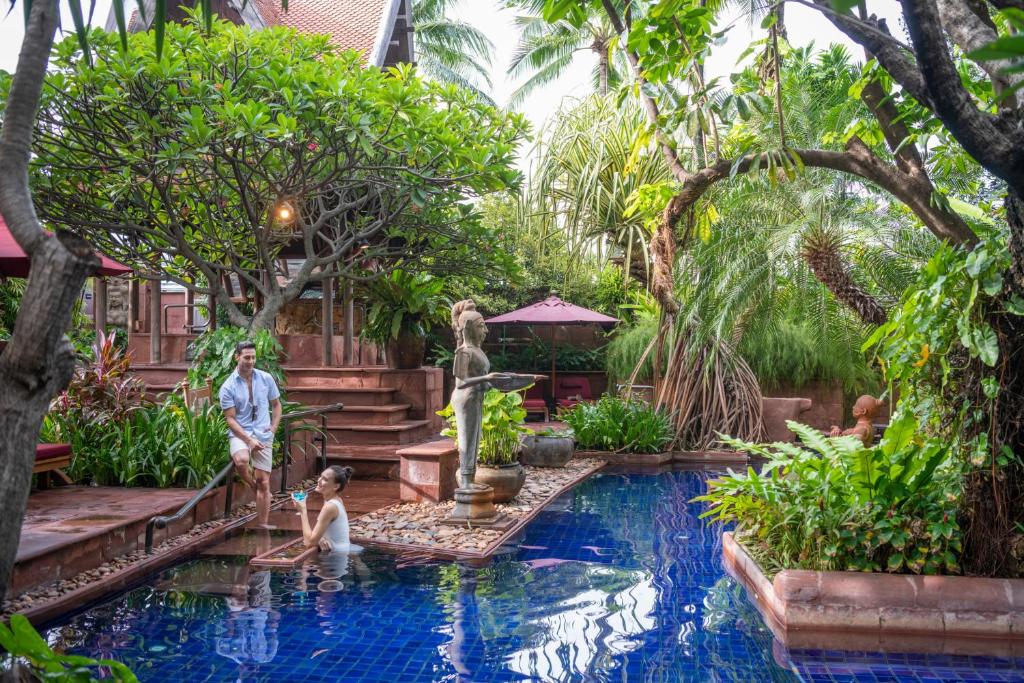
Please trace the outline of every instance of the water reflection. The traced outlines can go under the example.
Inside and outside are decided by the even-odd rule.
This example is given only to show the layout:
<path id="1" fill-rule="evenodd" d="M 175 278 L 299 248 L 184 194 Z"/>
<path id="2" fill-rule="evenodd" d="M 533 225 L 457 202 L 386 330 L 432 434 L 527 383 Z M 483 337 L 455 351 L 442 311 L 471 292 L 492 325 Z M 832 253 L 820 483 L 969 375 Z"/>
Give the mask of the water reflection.
<path id="1" fill-rule="evenodd" d="M 73 617 L 46 633 L 57 650 L 116 658 L 129 663 L 143 681 L 402 681 L 692 681 L 799 681 L 786 657 L 773 654 L 771 636 L 740 587 L 724 575 L 719 561 L 721 528 L 698 519 L 702 508 L 687 502 L 704 488 L 705 474 L 674 472 L 656 476 L 601 475 L 576 488 L 543 513 L 489 565 L 483 567 L 371 552 L 321 555 L 300 568 L 270 572 L 250 570 L 245 557 L 210 557 L 175 567 L 150 584 Z M 862 664 L 865 682 L 897 679 L 883 655 Z M 911 668 L 923 679 L 929 673 L 924 657 Z M 835 663 L 814 663 L 826 674 Z M 1000 675 L 1013 669 L 1013 663 L 999 667 Z"/>

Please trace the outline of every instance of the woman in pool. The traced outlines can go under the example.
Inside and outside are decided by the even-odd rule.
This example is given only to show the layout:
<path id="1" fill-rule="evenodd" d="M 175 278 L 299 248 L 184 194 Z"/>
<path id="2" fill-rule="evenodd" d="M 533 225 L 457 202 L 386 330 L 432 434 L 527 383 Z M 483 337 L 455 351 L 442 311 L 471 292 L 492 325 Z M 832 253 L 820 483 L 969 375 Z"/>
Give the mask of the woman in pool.
<path id="1" fill-rule="evenodd" d="M 341 499 L 341 494 L 353 472 L 353 468 L 334 465 L 323 471 L 319 477 L 315 489 L 323 498 L 324 504 L 318 515 L 315 526 L 311 527 L 307 512 L 306 498 L 295 501 L 301 521 L 304 544 L 309 548 L 317 546 L 326 551 L 357 551 L 362 547 L 350 544 L 348 517 Z"/>

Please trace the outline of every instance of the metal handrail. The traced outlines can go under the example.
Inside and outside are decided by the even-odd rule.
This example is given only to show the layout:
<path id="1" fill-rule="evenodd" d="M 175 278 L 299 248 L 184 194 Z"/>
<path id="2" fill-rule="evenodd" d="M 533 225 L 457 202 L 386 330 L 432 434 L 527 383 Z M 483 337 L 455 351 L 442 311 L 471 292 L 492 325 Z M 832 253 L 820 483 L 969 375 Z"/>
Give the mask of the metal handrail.
<path id="1" fill-rule="evenodd" d="M 341 411 L 344 406 L 341 402 L 294 412 L 284 416 L 285 421 L 284 450 L 281 468 L 281 492 L 286 493 L 288 482 L 288 464 L 290 459 L 291 423 L 295 420 L 320 415 L 320 433 L 311 440 L 320 444 L 320 459 L 321 470 L 326 469 L 326 413 Z M 169 524 L 180 520 L 197 505 L 199 501 L 203 498 L 233 470 L 234 464 L 232 460 L 221 471 L 172 516 L 159 515 L 152 517 L 147 523 L 145 533 L 145 550 L 147 554 L 152 552 L 154 528 L 164 529 Z M 226 489 L 225 502 L 225 518 L 231 512 L 233 486 L 229 483 Z"/>
<path id="2" fill-rule="evenodd" d="M 173 515 L 169 516 L 160 515 L 152 517 L 147 523 L 145 533 L 145 550 L 147 554 L 152 552 L 154 528 L 165 528 L 169 524 L 180 520 L 204 497 L 232 471 L 235 463 L 229 462 L 216 476 Z M 230 511 L 232 500 L 230 485 L 226 491 L 225 517 Z"/>

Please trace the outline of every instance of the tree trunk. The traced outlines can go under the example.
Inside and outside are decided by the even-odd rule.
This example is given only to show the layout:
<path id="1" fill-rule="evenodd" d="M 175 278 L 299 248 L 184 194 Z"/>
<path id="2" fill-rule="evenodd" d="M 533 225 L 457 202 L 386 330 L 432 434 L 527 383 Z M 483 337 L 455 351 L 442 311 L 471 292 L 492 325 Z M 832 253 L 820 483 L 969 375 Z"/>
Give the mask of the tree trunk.
<path id="1" fill-rule="evenodd" d="M 67 385 L 75 365 L 71 347 L 64 335 L 70 324 L 72 311 L 86 278 L 99 264 L 88 243 L 68 235 L 48 236 L 39 225 L 32 203 L 27 174 L 36 110 L 59 16 L 56 0 L 34 0 L 16 70 L 11 83 L 0 141 L 0 209 L 15 239 L 32 260 L 31 272 L 11 339 L 0 357 L 0 476 L 0 499 L 5 501 L 6 513 L 0 517 L 0 599 L 6 594 L 18 548 L 41 422 L 52 397 Z"/>
<path id="2" fill-rule="evenodd" d="M 599 60 L 599 94 L 603 97 L 608 94 L 609 86 L 609 56 L 607 46 L 599 45 L 596 48 Z"/>
<path id="3" fill-rule="evenodd" d="M 1017 525 L 1024 522 L 1024 467 L 1019 461 L 1001 466 L 994 464 L 970 473 L 965 481 L 963 514 L 965 572 L 975 574 L 1001 576 L 1024 575 L 1024 537 Z M 988 416 L 979 429 L 988 432 L 993 461 L 1005 446 L 1019 458 L 1024 451 L 1024 317 L 1006 313 L 994 313 L 989 321 L 997 333 L 999 341 L 999 364 L 994 370 L 984 367 L 977 361 L 969 364 L 957 395 L 953 396 L 950 405 L 960 405 L 963 400 L 977 406 L 988 406 Z M 1024 281 L 1024 201 L 1011 190 L 1006 199 L 1007 220 L 1010 228 L 1010 247 L 1012 261 L 1009 273 L 1008 293 L 1022 296 Z M 981 387 L 981 379 L 994 376 L 999 382 L 999 393 L 995 402 L 990 404 Z"/>

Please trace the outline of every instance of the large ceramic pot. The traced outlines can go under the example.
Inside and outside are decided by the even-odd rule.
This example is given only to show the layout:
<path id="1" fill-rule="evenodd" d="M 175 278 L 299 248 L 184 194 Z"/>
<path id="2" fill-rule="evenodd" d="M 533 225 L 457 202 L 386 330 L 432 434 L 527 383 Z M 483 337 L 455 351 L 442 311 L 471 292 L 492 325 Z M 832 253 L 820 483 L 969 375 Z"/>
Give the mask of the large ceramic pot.
<path id="1" fill-rule="evenodd" d="M 523 438 L 521 442 L 520 462 L 525 465 L 540 467 L 564 467 L 572 457 L 574 450 L 574 439 L 570 436 L 553 436 L 531 435 Z"/>
<path id="2" fill-rule="evenodd" d="M 520 463 L 516 463 L 494 467 L 478 465 L 473 482 L 490 486 L 494 489 L 493 499 L 494 503 L 505 503 L 511 501 L 519 493 L 526 479 L 526 473 Z"/>
<path id="3" fill-rule="evenodd" d="M 402 332 L 397 339 L 390 340 L 387 345 L 387 359 L 388 367 L 395 369 L 419 369 L 422 365 L 425 352 L 425 338 L 412 332 Z"/>

